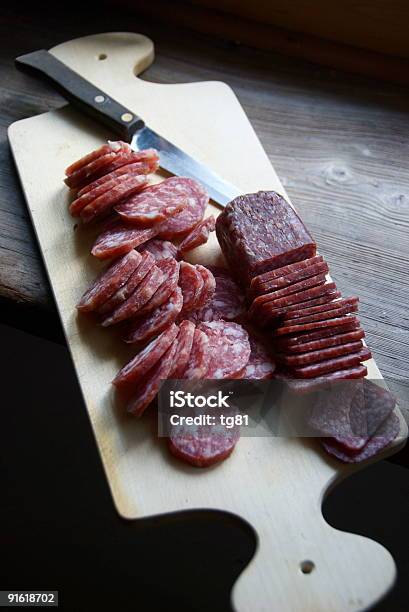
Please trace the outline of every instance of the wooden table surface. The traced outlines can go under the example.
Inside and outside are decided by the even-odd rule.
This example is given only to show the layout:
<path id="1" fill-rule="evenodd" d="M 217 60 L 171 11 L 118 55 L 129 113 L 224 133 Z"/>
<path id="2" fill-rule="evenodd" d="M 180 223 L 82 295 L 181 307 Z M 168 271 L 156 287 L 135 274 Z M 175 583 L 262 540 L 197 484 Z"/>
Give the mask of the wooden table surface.
<path id="1" fill-rule="evenodd" d="M 158 22 L 142 20 L 133 12 L 84 9 L 62 15 L 48 11 L 46 21 L 35 8 L 21 10 L 8 8 L 1 18 L 4 33 L 0 38 L 0 59 L 3 77 L 0 83 L 1 172 L 0 195 L 0 292 L 3 318 L 36 334 L 51 337 L 59 334 L 58 320 L 7 142 L 6 129 L 11 122 L 63 105 L 63 100 L 44 84 L 14 69 L 14 56 L 39 48 L 48 48 L 65 40 L 92 33 L 117 30 L 139 31 L 151 37 L 156 44 L 156 60 L 143 76 L 148 80 L 167 83 L 222 79 L 233 88 L 239 98 L 290 196 L 317 240 L 321 251 L 331 264 L 332 275 L 345 294 L 358 294 L 361 299 L 361 318 L 377 362 L 385 377 L 405 379 L 409 364 L 409 318 L 407 314 L 409 248 L 409 93 L 401 88 L 350 76 L 227 42 L 223 43 L 185 30 L 176 31 Z"/>

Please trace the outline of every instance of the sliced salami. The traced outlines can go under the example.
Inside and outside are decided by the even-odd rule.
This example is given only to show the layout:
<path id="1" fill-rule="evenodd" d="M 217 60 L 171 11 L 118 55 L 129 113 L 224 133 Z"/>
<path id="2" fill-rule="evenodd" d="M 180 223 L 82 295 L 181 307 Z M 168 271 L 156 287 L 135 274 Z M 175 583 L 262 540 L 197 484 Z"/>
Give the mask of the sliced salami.
<path id="1" fill-rule="evenodd" d="M 320 262 L 307 267 L 305 267 L 297 271 L 288 274 L 284 276 L 274 278 L 270 280 L 259 284 L 257 290 L 250 291 L 252 295 L 260 295 L 278 290 L 299 283 L 304 280 L 320 274 L 327 274 L 329 270 L 328 266 L 326 262 Z M 302 286 L 296 290 L 302 290 Z"/>
<path id="2" fill-rule="evenodd" d="M 121 287 L 105 302 L 98 308 L 98 314 L 103 316 L 113 312 L 116 308 L 127 300 L 153 267 L 155 262 L 153 256 L 148 253 L 144 253 L 141 257 L 140 262 L 125 284 Z M 135 251 L 130 252 L 134 253 Z"/>
<path id="3" fill-rule="evenodd" d="M 164 180 L 160 183 L 149 186 L 140 193 L 130 198 L 115 208 L 119 215 L 127 222 L 135 223 L 139 226 L 151 226 L 164 221 L 180 212 L 188 206 L 188 199 L 183 180 L 177 177 L 173 177 Z"/>
<path id="4" fill-rule="evenodd" d="M 106 215 L 109 210 L 122 199 L 128 197 L 147 186 L 148 180 L 145 175 L 140 175 L 130 176 L 124 175 L 123 180 L 119 179 L 115 179 L 114 185 L 107 191 L 85 206 L 80 213 L 81 220 L 85 223 L 89 223 L 102 215 Z"/>
<path id="5" fill-rule="evenodd" d="M 171 239 L 183 237 L 197 225 L 202 219 L 209 200 L 208 195 L 203 186 L 193 179 L 185 178 L 175 178 L 171 180 L 178 181 L 181 196 L 181 189 L 183 187 L 188 204 L 186 208 L 181 212 L 164 222 L 158 237 L 165 239 Z"/>
<path id="6" fill-rule="evenodd" d="M 206 374 L 206 378 L 211 379 L 225 379 L 234 378 L 247 364 L 249 360 L 251 350 L 247 331 L 238 323 L 221 321 L 204 322 L 199 325 L 199 329 L 205 333 L 209 340 L 209 346 L 210 358 L 208 370 Z"/>
<path id="7" fill-rule="evenodd" d="M 89 312 L 95 310 L 108 299 L 121 287 L 126 283 L 133 272 L 139 264 L 141 259 L 140 253 L 132 252 L 116 261 L 100 274 L 87 291 L 85 292 L 77 306 L 78 310 L 82 312 Z"/>
<path id="8" fill-rule="evenodd" d="M 194 334 L 192 346 L 187 366 L 183 375 L 183 379 L 194 380 L 205 379 L 209 364 L 210 359 L 209 344 L 209 340 L 206 334 L 202 331 L 196 328 Z"/>
<path id="9" fill-rule="evenodd" d="M 140 309 L 140 315 L 145 314 L 154 310 L 166 302 L 171 294 L 175 291 L 178 283 L 179 273 L 179 263 L 173 258 L 168 258 L 156 262 L 156 266 L 160 269 L 164 276 L 164 280 L 147 304 Z"/>
<path id="10" fill-rule="evenodd" d="M 352 453 L 334 440 L 330 438 L 326 438 L 322 440 L 322 444 L 327 453 L 346 463 L 358 463 L 366 460 L 372 457 L 388 446 L 398 435 L 400 427 L 399 418 L 393 412 L 379 428 L 376 433 L 360 451 Z"/>
<path id="11" fill-rule="evenodd" d="M 291 355 L 277 354 L 277 360 L 287 366 L 300 366 L 315 363 L 336 357 L 353 353 L 355 353 L 361 349 L 363 345 L 361 340 L 355 342 L 339 345 L 299 354 Z"/>
<path id="12" fill-rule="evenodd" d="M 207 268 L 201 265 L 197 264 L 195 269 L 201 274 L 203 281 L 203 287 L 197 301 L 197 308 L 201 309 L 207 306 L 212 300 L 215 293 L 216 287 L 216 280 L 211 271 Z"/>
<path id="13" fill-rule="evenodd" d="M 300 303 L 296 303 L 285 308 L 285 312 L 288 313 L 295 311 L 303 310 L 304 308 L 308 308 L 320 305 L 324 305 L 330 303 L 334 300 L 336 300 L 341 297 L 341 292 L 337 290 L 338 291 L 333 291 L 319 297 L 308 300 Z"/>
<path id="14" fill-rule="evenodd" d="M 228 321 L 239 318 L 245 314 L 245 297 L 243 291 L 231 277 L 227 270 L 220 268 L 210 268 L 214 275 L 216 285 L 214 294 L 208 305 L 190 314 L 188 318 L 198 323 L 202 321 L 207 322 L 222 319 Z"/>
<path id="15" fill-rule="evenodd" d="M 293 373 L 283 372 L 276 372 L 274 377 L 275 379 L 285 381 L 289 388 L 294 392 L 298 394 L 302 394 L 314 392 L 327 385 L 330 383 L 343 380 L 361 379 L 368 375 L 367 369 L 364 365 L 354 366 L 355 367 L 346 368 L 325 374 L 315 378 L 305 379 L 297 379 Z"/>
<path id="16" fill-rule="evenodd" d="M 128 343 L 142 343 L 157 335 L 175 322 L 183 306 L 183 300 L 182 293 L 179 287 L 176 288 L 165 303 L 143 316 L 138 317 L 131 322 L 127 336 L 123 339 Z"/>
<path id="17" fill-rule="evenodd" d="M 296 293 L 290 295 L 279 299 L 273 300 L 264 304 L 259 308 L 254 308 L 253 312 L 249 311 L 250 315 L 258 319 L 259 324 L 267 324 L 271 318 L 277 317 L 277 312 L 294 304 L 300 303 L 312 299 L 333 293 L 336 289 L 335 283 L 330 282 Z"/>
<path id="18" fill-rule="evenodd" d="M 177 349 L 178 341 L 174 340 L 172 344 L 160 360 L 159 365 L 148 372 L 144 381 L 136 390 L 134 398 L 129 401 L 127 407 L 127 411 L 137 417 L 141 416 L 146 409 L 156 397 L 159 391 L 162 381 L 168 378 L 171 369 L 173 365 L 175 355 Z"/>
<path id="19" fill-rule="evenodd" d="M 267 350 L 264 342 L 260 338 L 249 332 L 250 349 L 251 349 L 249 360 L 244 369 L 240 377 L 240 378 L 250 380 L 264 380 L 272 378 L 275 370 L 275 362 Z"/>
<path id="20" fill-rule="evenodd" d="M 94 244 L 91 251 L 92 255 L 102 260 L 120 256 L 131 251 L 135 248 L 153 238 L 157 233 L 157 229 L 153 228 L 140 228 L 132 227 L 118 220 L 99 235 Z"/>
<path id="21" fill-rule="evenodd" d="M 361 363 L 371 358 L 371 353 L 365 346 L 363 349 L 353 354 L 335 358 L 302 367 L 298 367 L 294 368 L 294 376 L 301 378 L 311 378 L 318 377 L 322 375 L 340 370 L 357 366 Z"/>
<path id="22" fill-rule="evenodd" d="M 277 346 L 281 347 L 285 347 L 285 351 L 290 346 L 298 345 L 315 340 L 325 338 L 347 332 L 356 330 L 360 328 L 359 321 L 354 317 L 350 317 L 348 321 L 344 324 L 336 327 L 324 328 L 320 328 L 310 332 L 300 332 L 297 336 L 280 337 L 275 340 Z"/>
<path id="23" fill-rule="evenodd" d="M 204 281 L 202 276 L 195 266 L 186 262 L 182 261 L 180 265 L 179 284 L 182 290 L 184 303 L 182 312 L 186 313 L 196 308 L 197 303 L 204 286 Z"/>
<path id="24" fill-rule="evenodd" d="M 120 141 L 114 142 L 108 142 L 97 149 L 87 154 L 76 161 L 66 168 L 65 173 L 68 177 L 81 168 L 86 166 L 100 157 L 109 153 L 114 153 L 118 151 L 123 148 L 130 150 L 129 144 Z"/>
<path id="25" fill-rule="evenodd" d="M 175 339 L 178 333 L 178 327 L 173 324 L 160 335 L 151 342 L 120 370 L 114 379 L 113 384 L 118 388 L 137 383 L 160 359 L 169 348 Z"/>
<path id="26" fill-rule="evenodd" d="M 179 246 L 179 252 L 183 254 L 192 250 L 206 243 L 208 240 L 210 233 L 215 230 L 215 219 L 213 215 L 211 215 L 196 225 L 193 229 L 184 239 Z"/>
<path id="27" fill-rule="evenodd" d="M 335 346 L 341 345 L 352 342 L 355 342 L 364 338 L 365 336 L 363 329 L 358 329 L 352 331 L 339 334 L 324 338 L 314 340 L 300 344 L 290 345 L 285 347 L 285 352 L 293 354 L 306 353 Z"/>
<path id="28" fill-rule="evenodd" d="M 326 274 L 319 274 L 303 280 L 286 287 L 259 296 L 254 299 L 251 308 L 253 311 L 266 303 L 286 297 L 292 294 L 296 294 L 311 288 L 319 286 L 324 284 L 326 280 Z"/>
<path id="29" fill-rule="evenodd" d="M 165 259 L 171 257 L 176 258 L 178 253 L 177 247 L 172 243 L 170 241 L 157 239 L 152 239 L 140 246 L 137 250 L 140 252 L 149 251 L 154 257 L 156 261 L 160 261 L 161 259 Z"/>
<path id="30" fill-rule="evenodd" d="M 306 323 L 311 323 L 317 321 L 321 321 L 343 317 L 350 314 L 355 313 L 358 309 L 357 303 L 356 305 L 348 305 L 330 310 L 319 312 L 305 316 L 301 316 L 297 318 L 293 318 L 289 319 L 284 318 L 282 325 L 302 325 Z"/>
<path id="31" fill-rule="evenodd" d="M 119 322 L 136 316 L 140 310 L 150 299 L 164 280 L 163 274 L 155 264 L 134 291 L 124 303 L 120 305 L 102 321 L 101 326 L 106 327 Z"/>
<path id="32" fill-rule="evenodd" d="M 279 268 L 273 269 L 263 274 L 257 276 L 252 279 L 250 286 L 251 291 L 257 292 L 262 285 L 266 282 L 304 269 L 324 261 L 322 256 L 316 255 L 316 256 L 284 266 Z"/>
<path id="33" fill-rule="evenodd" d="M 333 310 L 347 306 L 357 306 L 359 302 L 359 297 L 350 297 L 318 305 L 315 305 L 297 310 L 293 310 L 286 313 L 282 320 L 286 321 L 292 319 L 299 319 L 300 317 L 304 317 L 315 314 L 329 311 Z"/>
<path id="34" fill-rule="evenodd" d="M 176 379 L 183 379 L 189 360 L 192 348 L 195 329 L 195 325 L 191 322 L 187 320 L 183 320 L 179 326 L 178 341 L 178 345 L 174 361 L 174 366 L 169 375 L 169 378 Z"/>
<path id="35" fill-rule="evenodd" d="M 300 332 L 318 329 L 320 328 L 339 327 L 345 324 L 354 323 L 358 326 L 360 321 L 355 316 L 349 315 L 342 317 L 318 321 L 296 325 L 284 325 L 274 330 L 274 335 L 278 336 L 283 335 L 293 334 L 293 333 L 297 334 Z"/>
<path id="36" fill-rule="evenodd" d="M 107 174 L 87 185 L 77 192 L 78 197 L 82 197 L 84 195 L 105 184 L 111 180 L 126 175 L 132 175 L 147 174 L 155 172 L 158 167 L 158 157 L 153 157 L 153 158 L 145 161 L 141 161 L 133 163 L 129 163 Z"/>
<path id="37" fill-rule="evenodd" d="M 178 458 L 196 467 L 208 467 L 224 460 L 229 457 L 238 441 L 240 436 L 240 428 L 236 425 L 229 429 L 218 423 L 217 425 L 186 425 L 184 424 L 172 427 L 168 443 L 170 452 Z"/>

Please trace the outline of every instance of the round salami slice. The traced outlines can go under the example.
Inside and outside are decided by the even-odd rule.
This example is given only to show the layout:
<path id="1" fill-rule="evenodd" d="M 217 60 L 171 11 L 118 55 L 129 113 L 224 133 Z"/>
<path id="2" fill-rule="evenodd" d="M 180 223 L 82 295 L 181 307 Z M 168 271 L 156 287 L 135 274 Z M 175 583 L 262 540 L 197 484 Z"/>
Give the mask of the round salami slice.
<path id="1" fill-rule="evenodd" d="M 363 339 L 365 337 L 365 333 L 363 329 L 351 330 L 353 331 L 333 335 L 325 338 L 321 338 L 300 344 L 296 344 L 287 346 L 282 349 L 288 354 L 308 353 L 309 352 L 345 344 L 352 342 L 356 342 Z"/>
<path id="2" fill-rule="evenodd" d="M 327 282 L 294 294 L 289 295 L 278 299 L 272 299 L 272 300 L 262 304 L 257 308 L 252 306 L 249 312 L 249 316 L 253 317 L 259 325 L 265 325 L 273 318 L 274 318 L 286 308 L 295 304 L 304 302 L 308 300 L 313 299 L 331 294 L 336 290 L 336 285 L 332 282 Z"/>
<path id="3" fill-rule="evenodd" d="M 185 313 L 195 309 L 204 286 L 204 281 L 202 276 L 195 266 L 187 262 L 182 261 L 180 265 L 179 284 L 182 290 L 184 303 L 182 312 Z"/>
<path id="4" fill-rule="evenodd" d="M 136 316 L 140 310 L 150 299 L 164 280 L 163 274 L 155 264 L 149 271 L 142 281 L 124 303 L 121 304 L 101 322 L 101 326 L 106 327 L 115 324 L 119 322 Z"/>
<path id="5" fill-rule="evenodd" d="M 104 316 L 114 311 L 118 306 L 126 301 L 132 294 L 136 288 L 142 281 L 155 264 L 153 256 L 148 253 L 142 254 L 140 262 L 125 284 L 121 287 L 105 302 L 98 308 L 98 314 Z"/>
<path id="6" fill-rule="evenodd" d="M 172 344 L 163 356 L 158 365 L 148 372 L 144 381 L 136 390 L 134 398 L 129 401 L 127 407 L 127 411 L 137 417 L 141 416 L 146 409 L 156 397 L 159 391 L 161 384 L 168 376 L 173 364 L 178 342 L 175 339 Z"/>
<path id="7" fill-rule="evenodd" d="M 195 328 L 192 346 L 187 366 L 183 375 L 183 379 L 196 380 L 204 379 L 209 366 L 210 357 L 209 344 L 209 340 L 206 334 L 200 330 Z"/>
<path id="8" fill-rule="evenodd" d="M 138 228 L 130 226 L 118 220 L 112 224 L 98 236 L 91 250 L 92 255 L 102 260 L 120 256 L 131 251 L 135 248 L 153 238 L 157 233 L 156 228 Z"/>
<path id="9" fill-rule="evenodd" d="M 105 184 L 111 180 L 126 175 L 136 175 L 154 173 L 158 167 L 158 158 L 155 151 L 153 153 L 153 157 L 144 161 L 129 163 L 105 175 L 82 188 L 76 196 L 81 197 L 87 193 Z"/>
<path id="10" fill-rule="evenodd" d="M 177 247 L 171 242 L 166 240 L 152 239 L 140 246 L 137 250 L 140 252 L 149 251 L 154 257 L 156 261 L 160 261 L 161 259 L 165 259 L 171 257 L 176 258 L 178 253 Z"/>
<path id="11" fill-rule="evenodd" d="M 218 423 L 215 425 L 186 425 L 184 424 L 172 427 L 168 443 L 170 452 L 178 458 L 196 467 L 208 467 L 224 460 L 231 454 L 240 437 L 240 428 L 236 425 L 229 429 Z"/>
<path id="12" fill-rule="evenodd" d="M 320 262 L 283 276 L 274 278 L 259 284 L 257 290 L 250 291 L 251 295 L 260 295 L 279 290 L 292 285 L 297 285 L 302 281 L 320 274 L 327 274 L 329 270 L 328 266 L 326 262 Z M 303 287 L 298 286 L 297 291 L 302 290 Z"/>
<path id="13" fill-rule="evenodd" d="M 167 301 L 169 297 L 177 288 L 179 276 L 179 263 L 172 257 L 155 262 L 156 266 L 160 269 L 164 277 L 164 279 L 162 283 L 150 300 L 140 310 L 141 315 L 151 312 L 158 308 Z"/>
<path id="14" fill-rule="evenodd" d="M 125 221 L 137 224 L 139 226 L 151 226 L 164 221 L 186 208 L 188 204 L 188 199 L 184 185 L 183 180 L 176 177 L 172 177 L 164 180 L 160 183 L 149 186 L 140 193 L 130 198 L 115 208 L 118 213 Z"/>
<path id="15" fill-rule="evenodd" d="M 249 360 L 251 350 L 247 331 L 238 323 L 221 321 L 216 321 L 201 323 L 198 328 L 205 333 L 209 340 L 209 344 L 210 360 L 206 378 L 211 379 L 225 379 L 234 378 L 247 364 Z"/>
<path id="16" fill-rule="evenodd" d="M 175 355 L 174 366 L 169 375 L 169 378 L 176 379 L 183 379 L 188 364 L 193 342 L 195 327 L 193 323 L 187 320 L 184 320 L 179 324 L 178 343 L 177 351 Z"/>
<path id="17" fill-rule="evenodd" d="M 327 453 L 346 463 L 358 463 L 366 460 L 374 456 L 390 444 L 398 435 L 400 428 L 400 424 L 399 419 L 395 413 L 392 413 L 380 426 L 374 435 L 360 451 L 356 452 L 352 452 L 348 449 L 344 449 L 343 445 L 330 438 L 326 438 L 322 440 L 322 444 Z"/>
<path id="18" fill-rule="evenodd" d="M 304 269 L 316 264 L 323 262 L 323 257 L 316 255 L 316 256 L 300 261 L 278 268 L 269 271 L 254 277 L 251 281 L 250 289 L 257 293 L 262 284 L 269 281 Z"/>
<path id="19" fill-rule="evenodd" d="M 139 264 L 141 260 L 140 254 L 136 252 L 131 252 L 116 261 L 99 275 L 82 297 L 76 308 L 82 312 L 89 312 L 95 310 L 107 300 L 121 287 L 126 284 L 127 281 Z"/>
<path id="20" fill-rule="evenodd" d="M 272 378 L 276 367 L 275 362 L 267 350 L 264 342 L 255 335 L 249 332 L 249 339 L 251 352 L 248 362 L 240 376 L 241 379 L 254 380 L 264 380 Z"/>
<path id="21" fill-rule="evenodd" d="M 323 285 L 326 280 L 326 274 L 318 274 L 316 275 L 284 287 L 259 296 L 254 299 L 251 308 L 253 311 L 262 305 L 273 300 L 277 300 L 281 298 L 284 298 L 292 294 L 295 294 L 317 286 Z"/>
<path id="22" fill-rule="evenodd" d="M 93 180 L 96 174 L 105 173 L 106 169 L 115 158 L 119 154 L 123 152 L 127 153 L 131 152 L 130 144 L 120 141 L 110 142 L 80 159 L 69 166 L 66 170 L 66 177 L 65 182 L 68 187 L 73 188 L 79 187 Z"/>
<path id="23" fill-rule="evenodd" d="M 178 181 L 179 188 L 184 190 L 187 201 L 187 205 L 185 209 L 173 217 L 164 222 L 159 235 L 160 238 L 167 239 L 179 238 L 184 236 L 196 226 L 202 219 L 209 200 L 207 193 L 200 183 L 192 179 L 186 178 L 175 178 L 170 180 Z"/>
<path id="24" fill-rule="evenodd" d="M 209 236 L 211 232 L 215 231 L 215 219 L 213 215 L 211 215 L 196 225 L 193 229 L 184 239 L 179 246 L 179 252 L 183 254 L 192 250 L 204 244 L 208 241 Z"/>
<path id="25" fill-rule="evenodd" d="M 117 387 L 125 387 L 138 381 L 158 362 L 171 345 L 177 336 L 178 332 L 178 327 L 173 324 L 160 335 L 151 342 L 120 370 L 112 382 Z"/>
<path id="26" fill-rule="evenodd" d="M 133 176 L 123 175 L 125 176 L 114 180 L 114 185 L 82 209 L 80 213 L 81 220 L 86 224 L 101 216 L 106 214 L 109 210 L 113 208 L 116 203 L 124 198 L 128 197 L 147 186 L 148 180 L 145 175 L 137 175 Z"/>
<path id="27" fill-rule="evenodd" d="M 97 149 L 82 157 L 78 160 L 74 162 L 66 168 L 65 173 L 68 177 L 81 168 L 86 166 L 90 163 L 94 161 L 98 158 L 109 153 L 115 152 L 123 147 L 128 147 L 130 150 L 130 146 L 125 143 L 119 141 L 117 142 L 109 142 L 103 145 Z"/>
<path id="28" fill-rule="evenodd" d="M 197 307 L 201 309 L 207 306 L 212 300 L 214 296 L 216 288 L 216 280 L 211 271 L 207 268 L 201 265 L 197 264 L 196 269 L 201 275 L 203 279 L 203 287 L 198 298 L 197 303 Z"/>
<path id="29" fill-rule="evenodd" d="M 302 308 L 298 310 L 294 310 L 287 312 L 283 318 L 283 321 L 294 319 L 298 319 L 312 315 L 325 312 L 331 311 L 348 306 L 357 308 L 359 300 L 359 297 L 350 297 L 318 305 L 313 305 L 309 307 Z"/>
<path id="30" fill-rule="evenodd" d="M 177 287 L 165 303 L 158 307 L 154 310 L 143 316 L 137 318 L 132 321 L 127 335 L 124 339 L 126 343 L 142 343 L 157 335 L 175 322 L 183 306 L 183 300 L 182 293 L 179 287 Z"/>
<path id="31" fill-rule="evenodd" d="M 241 289 L 231 277 L 229 273 L 226 269 L 210 267 L 215 279 L 216 284 L 215 291 L 211 300 L 208 305 L 199 310 L 192 313 L 189 317 L 193 321 L 198 323 L 201 321 L 207 322 L 222 319 L 228 321 L 236 319 L 245 314 L 245 296 Z"/>

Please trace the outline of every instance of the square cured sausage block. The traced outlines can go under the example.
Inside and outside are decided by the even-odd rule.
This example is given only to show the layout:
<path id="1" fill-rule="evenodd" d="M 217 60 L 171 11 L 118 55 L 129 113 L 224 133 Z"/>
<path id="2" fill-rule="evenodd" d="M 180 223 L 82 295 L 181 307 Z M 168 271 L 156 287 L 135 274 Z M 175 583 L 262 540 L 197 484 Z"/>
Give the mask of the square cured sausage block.
<path id="1" fill-rule="evenodd" d="M 316 250 L 316 243 L 297 214 L 288 202 L 275 192 L 261 191 L 257 193 L 240 196 L 229 203 L 217 219 L 216 226 L 217 237 L 224 255 L 232 270 L 236 270 L 242 281 L 248 284 L 253 277 L 273 269 L 315 256 Z"/>

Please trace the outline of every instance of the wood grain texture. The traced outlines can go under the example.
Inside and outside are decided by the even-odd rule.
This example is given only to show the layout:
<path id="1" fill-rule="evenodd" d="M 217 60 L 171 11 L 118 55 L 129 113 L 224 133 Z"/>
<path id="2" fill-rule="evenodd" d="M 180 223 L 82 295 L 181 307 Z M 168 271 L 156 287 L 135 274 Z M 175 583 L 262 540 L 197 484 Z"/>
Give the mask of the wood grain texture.
<path id="1" fill-rule="evenodd" d="M 135 350 L 120 341 L 114 330 L 106 330 L 76 313 L 75 305 L 100 265 L 89 253 L 92 228 L 78 228 L 68 211 L 69 193 L 59 179 L 69 162 L 92 149 L 107 138 L 107 132 L 69 108 L 14 123 L 8 132 L 28 205 L 46 264 L 85 401 L 116 506 L 122 517 L 136 518 L 191 508 L 214 508 L 236 513 L 252 525 L 260 538 L 257 554 L 235 585 L 233 595 L 234 609 L 268 611 L 273 601 L 282 612 L 303 608 L 319 611 L 334 609 L 355 611 L 373 604 L 392 584 L 395 572 L 393 560 L 387 550 L 374 541 L 333 529 L 323 519 L 320 507 L 327 488 L 360 467 L 341 464 L 319 452 L 313 440 L 284 437 L 258 436 L 244 437 L 229 460 L 213 469 L 202 470 L 182 464 L 167 454 L 156 434 L 154 410 L 138 420 L 127 417 L 110 384 L 113 376 Z M 128 107 L 146 118 L 152 127 L 224 176 L 245 192 L 268 187 L 286 194 L 278 178 L 232 90 L 222 82 L 211 81 L 177 85 L 153 84 L 134 77 L 151 56 L 152 46 L 149 40 L 137 34 L 108 33 L 65 43 L 50 50 L 60 59 Z M 213 237 L 202 250 L 203 263 L 220 262 L 221 250 Z M 401 435 L 384 451 L 383 457 L 401 447 L 407 432 L 405 421 L 400 417 Z M 307 576 L 301 569 L 306 559 L 311 559 L 317 568 Z M 374 360 L 367 362 L 371 377 L 380 377 Z M 289 399 L 283 394 L 279 407 L 285 415 Z M 101 52 L 107 56 L 106 62 L 97 62 Z M 220 140 L 228 144 L 223 149 L 219 145 Z"/>
<path id="2" fill-rule="evenodd" d="M 171 31 L 159 24 L 138 19 L 138 30 L 148 34 L 156 41 L 156 61 L 142 76 L 148 80 L 165 83 L 221 79 L 233 87 L 289 194 L 319 242 L 320 248 L 331 263 L 332 274 L 344 291 L 360 295 L 362 320 L 368 332 L 368 340 L 384 376 L 406 378 L 409 365 L 409 333 L 406 306 L 408 256 L 407 231 L 409 204 L 409 95 L 404 89 L 359 79 L 236 45 L 226 44 L 180 29 Z M 1 38 L 1 68 L 4 76 L 0 85 L 1 115 L 1 170 L 0 293 L 14 302 L 16 296 L 25 303 L 53 305 L 6 141 L 5 129 L 13 121 L 39 113 L 62 104 L 62 99 L 40 82 L 15 70 L 11 58 L 32 49 L 51 46 L 63 40 L 88 33 L 91 22 L 93 30 L 124 29 L 134 18 L 134 12 L 108 13 L 84 9 L 82 22 L 71 12 L 62 19 L 50 9 L 47 29 L 37 11 L 26 9 L 24 20 L 10 8 L 3 18 L 6 32 L 14 32 Z M 40 326 L 34 318 L 31 330 L 44 335 L 55 315 Z"/>

